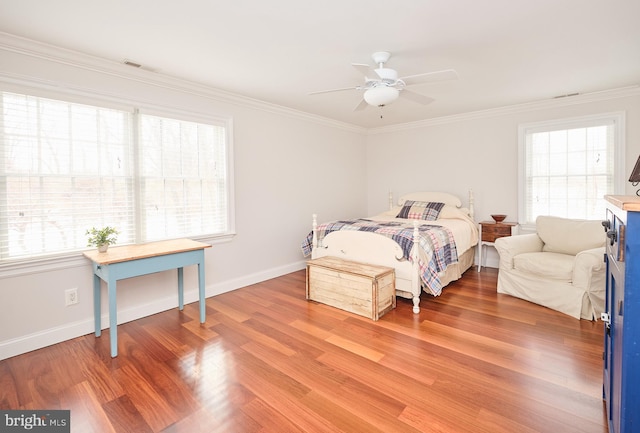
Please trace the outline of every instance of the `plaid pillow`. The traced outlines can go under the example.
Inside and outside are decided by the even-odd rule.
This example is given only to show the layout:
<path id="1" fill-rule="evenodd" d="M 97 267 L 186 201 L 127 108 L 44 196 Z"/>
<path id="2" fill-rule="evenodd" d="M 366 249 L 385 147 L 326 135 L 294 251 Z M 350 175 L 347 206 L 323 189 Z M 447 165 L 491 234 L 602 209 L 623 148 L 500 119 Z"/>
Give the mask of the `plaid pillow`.
<path id="1" fill-rule="evenodd" d="M 402 208 L 396 217 L 398 218 L 427 220 L 428 221 L 433 221 L 438 219 L 440 212 L 444 206 L 444 203 L 440 202 L 433 202 L 413 201 L 408 200 L 404 204 Z"/>

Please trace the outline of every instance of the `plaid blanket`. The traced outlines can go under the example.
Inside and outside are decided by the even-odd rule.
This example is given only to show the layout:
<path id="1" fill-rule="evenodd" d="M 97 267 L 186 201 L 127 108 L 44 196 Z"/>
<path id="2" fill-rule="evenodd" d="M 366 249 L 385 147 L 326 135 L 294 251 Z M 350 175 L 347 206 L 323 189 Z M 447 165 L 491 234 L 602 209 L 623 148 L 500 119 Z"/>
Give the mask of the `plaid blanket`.
<path id="1" fill-rule="evenodd" d="M 418 263 L 422 282 L 424 287 L 435 296 L 439 296 L 443 288 L 438 275 L 450 265 L 458 262 L 457 250 L 452 232 L 447 228 L 435 225 L 423 224 L 418 226 L 419 232 L 419 248 Z M 412 262 L 411 253 L 413 246 L 413 224 L 396 221 L 376 221 L 368 219 L 356 219 L 354 220 L 343 220 L 326 223 L 317 226 L 318 243 L 322 245 L 322 239 L 331 232 L 342 230 L 368 231 L 389 237 L 399 244 L 403 251 L 403 258 Z M 311 231 L 302 243 L 302 250 L 305 257 L 311 254 L 313 233 Z"/>

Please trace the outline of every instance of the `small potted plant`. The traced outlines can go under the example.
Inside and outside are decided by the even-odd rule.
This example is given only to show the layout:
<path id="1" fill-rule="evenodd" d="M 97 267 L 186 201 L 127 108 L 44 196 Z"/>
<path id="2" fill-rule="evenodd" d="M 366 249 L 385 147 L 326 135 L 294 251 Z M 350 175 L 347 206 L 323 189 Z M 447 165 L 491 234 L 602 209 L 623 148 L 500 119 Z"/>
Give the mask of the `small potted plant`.
<path id="1" fill-rule="evenodd" d="M 93 227 L 85 232 L 88 237 L 88 242 L 87 246 L 96 246 L 99 252 L 106 252 L 109 245 L 117 243 L 116 242 L 119 231 L 113 227 L 108 226 L 98 229 Z"/>

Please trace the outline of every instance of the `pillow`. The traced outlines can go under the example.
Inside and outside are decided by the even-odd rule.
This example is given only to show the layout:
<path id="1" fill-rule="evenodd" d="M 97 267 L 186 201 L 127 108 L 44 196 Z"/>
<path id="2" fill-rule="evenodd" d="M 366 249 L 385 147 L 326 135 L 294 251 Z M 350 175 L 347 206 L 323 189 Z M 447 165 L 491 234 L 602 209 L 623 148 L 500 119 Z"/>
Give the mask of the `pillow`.
<path id="1" fill-rule="evenodd" d="M 547 216 L 538 216 L 536 220 L 536 230 L 539 237 L 544 242 L 543 251 L 574 255 L 585 250 L 604 246 L 606 237 L 599 220 L 588 220 L 568 219 L 559 217 Z"/>
<path id="2" fill-rule="evenodd" d="M 445 204 L 445 205 L 441 211 L 439 217 L 441 219 L 469 219 L 469 210 L 465 208 L 458 208 L 451 206 Z"/>
<path id="3" fill-rule="evenodd" d="M 444 203 L 440 202 L 434 202 L 412 201 L 407 200 L 404 204 L 400 211 L 396 216 L 398 218 L 413 219 L 417 219 L 430 221 L 434 221 L 438 219 L 440 212 L 444 206 Z"/>

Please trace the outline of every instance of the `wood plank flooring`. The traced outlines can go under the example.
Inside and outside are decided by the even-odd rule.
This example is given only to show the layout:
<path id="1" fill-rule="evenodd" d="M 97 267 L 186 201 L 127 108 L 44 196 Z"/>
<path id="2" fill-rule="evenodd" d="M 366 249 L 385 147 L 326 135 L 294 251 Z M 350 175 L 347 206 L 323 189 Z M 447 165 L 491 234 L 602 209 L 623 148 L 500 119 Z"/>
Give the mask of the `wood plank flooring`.
<path id="1" fill-rule="evenodd" d="M 196 303 L 119 326 L 119 357 L 110 358 L 108 330 L 98 339 L 91 334 L 0 362 L 0 409 L 71 409 L 71 432 L 195 433 L 200 432 L 372 432 L 605 433 L 607 429 L 602 399 L 602 322 L 581 321 L 509 296 L 496 294 L 496 269 L 470 269 L 460 281 L 450 284 L 437 299 L 423 293 L 420 315 L 412 314 L 410 301 L 398 298 L 398 306 L 376 322 L 305 299 L 305 273 L 301 271 L 207 299 L 207 322 L 200 326 Z"/>

